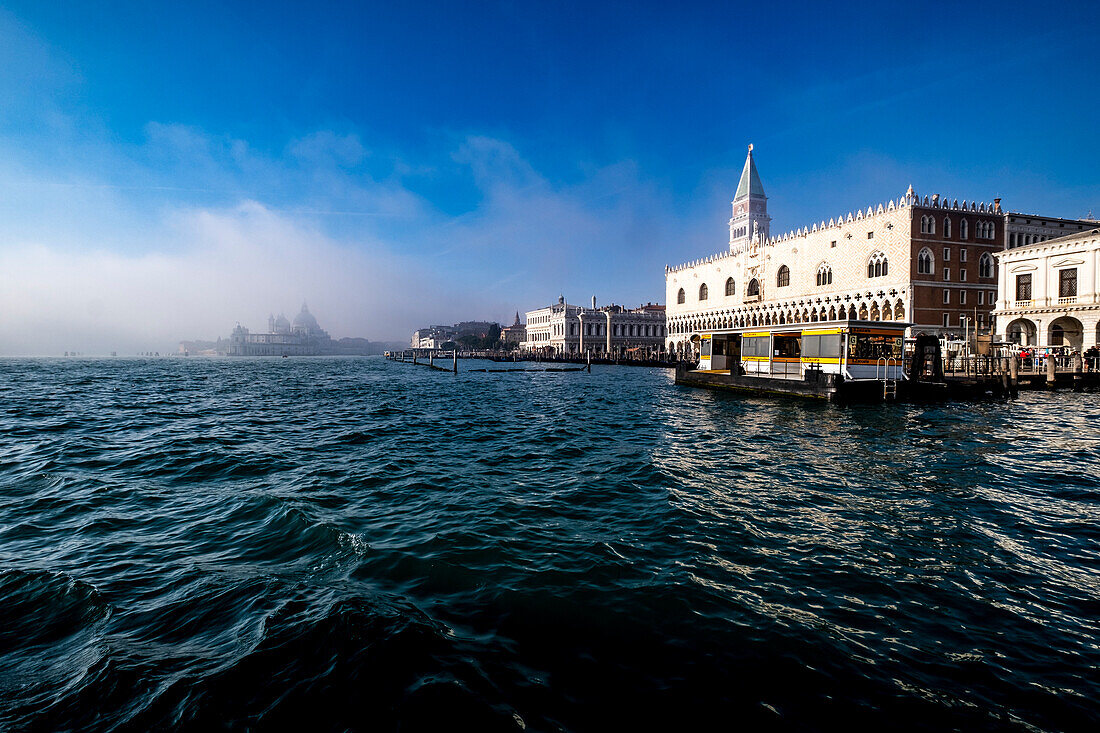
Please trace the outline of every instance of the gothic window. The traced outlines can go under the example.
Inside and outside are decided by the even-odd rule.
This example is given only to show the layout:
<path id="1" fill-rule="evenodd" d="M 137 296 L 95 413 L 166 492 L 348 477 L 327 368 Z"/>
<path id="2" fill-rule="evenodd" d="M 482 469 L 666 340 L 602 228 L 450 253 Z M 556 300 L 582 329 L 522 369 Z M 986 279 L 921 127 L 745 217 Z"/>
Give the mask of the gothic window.
<path id="1" fill-rule="evenodd" d="M 727 279 L 725 286 L 725 295 L 730 296 L 735 295 L 735 280 L 731 277 Z"/>
<path id="2" fill-rule="evenodd" d="M 888 272 L 888 261 L 884 253 L 880 252 L 874 252 L 868 262 L 868 278 L 887 276 Z"/>
<path id="3" fill-rule="evenodd" d="M 984 278 L 988 278 L 993 277 L 993 268 L 994 262 L 992 256 L 985 252 L 980 258 L 978 267 L 979 273 L 979 277 Z"/>
<path id="4" fill-rule="evenodd" d="M 968 239 L 968 222 L 965 218 L 960 221 L 960 239 L 964 240 Z"/>
<path id="5" fill-rule="evenodd" d="M 819 267 L 817 274 L 816 283 L 818 287 L 832 284 L 832 271 L 830 266 L 826 263 L 822 263 Z"/>
<path id="6" fill-rule="evenodd" d="M 704 283 L 700 285 L 698 298 L 700 301 L 707 300 L 708 296 L 708 286 Z"/>
<path id="7" fill-rule="evenodd" d="M 918 256 L 918 265 L 917 270 L 918 274 L 929 275 L 933 274 L 934 270 L 934 264 L 932 252 L 929 248 L 925 247 L 921 251 Z"/>
<path id="8" fill-rule="evenodd" d="M 790 280 L 790 270 L 786 265 L 782 265 L 777 274 L 777 287 L 784 287 L 789 286 Z"/>
<path id="9" fill-rule="evenodd" d="M 757 279 L 753 278 L 749 282 L 746 293 L 747 297 L 754 297 L 759 295 L 759 283 Z"/>
<path id="10" fill-rule="evenodd" d="M 943 221 L 943 236 L 946 238 L 950 238 L 951 234 L 951 222 L 949 218 L 945 217 Z"/>
<path id="11" fill-rule="evenodd" d="M 686 300 L 685 291 L 681 288 L 678 293 L 677 298 L 677 304 L 684 304 Z"/>

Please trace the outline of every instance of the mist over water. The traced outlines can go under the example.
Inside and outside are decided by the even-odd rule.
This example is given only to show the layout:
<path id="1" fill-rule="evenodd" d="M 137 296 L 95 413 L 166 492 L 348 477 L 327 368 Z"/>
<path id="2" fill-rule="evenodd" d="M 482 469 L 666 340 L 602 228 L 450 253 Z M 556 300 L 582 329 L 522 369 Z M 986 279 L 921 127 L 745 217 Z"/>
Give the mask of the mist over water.
<path id="1" fill-rule="evenodd" d="M 718 726 L 804 729 L 881 726 L 930 729 L 1086 730 L 1100 722 L 1100 487 L 1100 407 L 1093 395 L 1027 393 L 1007 403 L 842 408 L 783 399 L 752 399 L 675 387 L 668 371 L 594 366 L 592 373 L 465 373 L 452 375 L 376 359 L 0 360 L 0 730 L 116 730 L 232 728 L 566 730 Z"/>

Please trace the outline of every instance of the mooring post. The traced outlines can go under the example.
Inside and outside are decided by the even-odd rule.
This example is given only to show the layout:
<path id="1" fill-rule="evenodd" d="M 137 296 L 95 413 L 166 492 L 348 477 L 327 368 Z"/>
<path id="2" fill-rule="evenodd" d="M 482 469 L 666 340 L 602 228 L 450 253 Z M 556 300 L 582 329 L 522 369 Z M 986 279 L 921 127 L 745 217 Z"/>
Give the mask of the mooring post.
<path id="1" fill-rule="evenodd" d="M 453 359 L 452 372 L 457 375 L 457 349 L 453 349 L 452 352 Z"/>
<path id="2" fill-rule="evenodd" d="M 1045 358 L 1046 360 L 1046 386 L 1052 389 L 1055 387 L 1056 377 L 1056 358 L 1052 353 L 1048 353 Z"/>
<path id="3" fill-rule="evenodd" d="M 1083 369 L 1083 359 L 1081 353 L 1076 353 L 1073 357 L 1073 390 L 1080 393 L 1083 389 L 1083 382 L 1084 378 Z"/>
<path id="4" fill-rule="evenodd" d="M 586 352 L 587 356 L 587 370 L 590 374 L 591 370 L 591 349 L 590 349 Z"/>
<path id="5" fill-rule="evenodd" d="M 429 366 L 432 367 L 434 366 L 434 351 L 430 351 L 429 354 Z"/>

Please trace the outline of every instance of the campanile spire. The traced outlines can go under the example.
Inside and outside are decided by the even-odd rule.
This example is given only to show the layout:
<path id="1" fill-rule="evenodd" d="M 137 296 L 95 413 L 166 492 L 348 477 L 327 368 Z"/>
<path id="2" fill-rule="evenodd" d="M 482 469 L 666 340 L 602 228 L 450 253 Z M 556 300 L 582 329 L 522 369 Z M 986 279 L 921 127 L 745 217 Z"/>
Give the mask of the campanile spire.
<path id="1" fill-rule="evenodd" d="M 749 144 L 746 158 L 738 186 L 732 204 L 732 217 L 729 223 L 730 229 L 730 250 L 735 251 L 750 243 L 755 231 L 759 232 L 760 240 L 766 240 L 769 235 L 770 217 L 767 213 L 767 198 L 753 156 L 753 145 Z"/>

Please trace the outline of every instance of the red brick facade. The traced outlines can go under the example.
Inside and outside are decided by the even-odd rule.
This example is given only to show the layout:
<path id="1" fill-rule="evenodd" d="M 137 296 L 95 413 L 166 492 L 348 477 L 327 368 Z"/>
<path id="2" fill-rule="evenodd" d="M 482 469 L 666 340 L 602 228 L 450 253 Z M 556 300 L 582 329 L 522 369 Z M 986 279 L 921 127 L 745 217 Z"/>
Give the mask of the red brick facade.
<path id="1" fill-rule="evenodd" d="M 1004 249 L 1004 218 L 999 209 L 976 211 L 917 206 L 911 208 L 911 246 L 910 269 L 913 297 L 913 310 L 909 317 L 914 324 L 913 333 L 925 332 L 964 334 L 967 327 L 963 317 L 969 322 L 970 334 L 974 333 L 975 320 L 980 333 L 988 333 L 991 326 L 991 313 L 995 305 L 997 283 L 994 253 Z M 922 252 L 926 254 L 924 268 L 931 262 L 931 273 L 922 272 Z M 983 268 L 983 255 L 987 257 Z"/>

